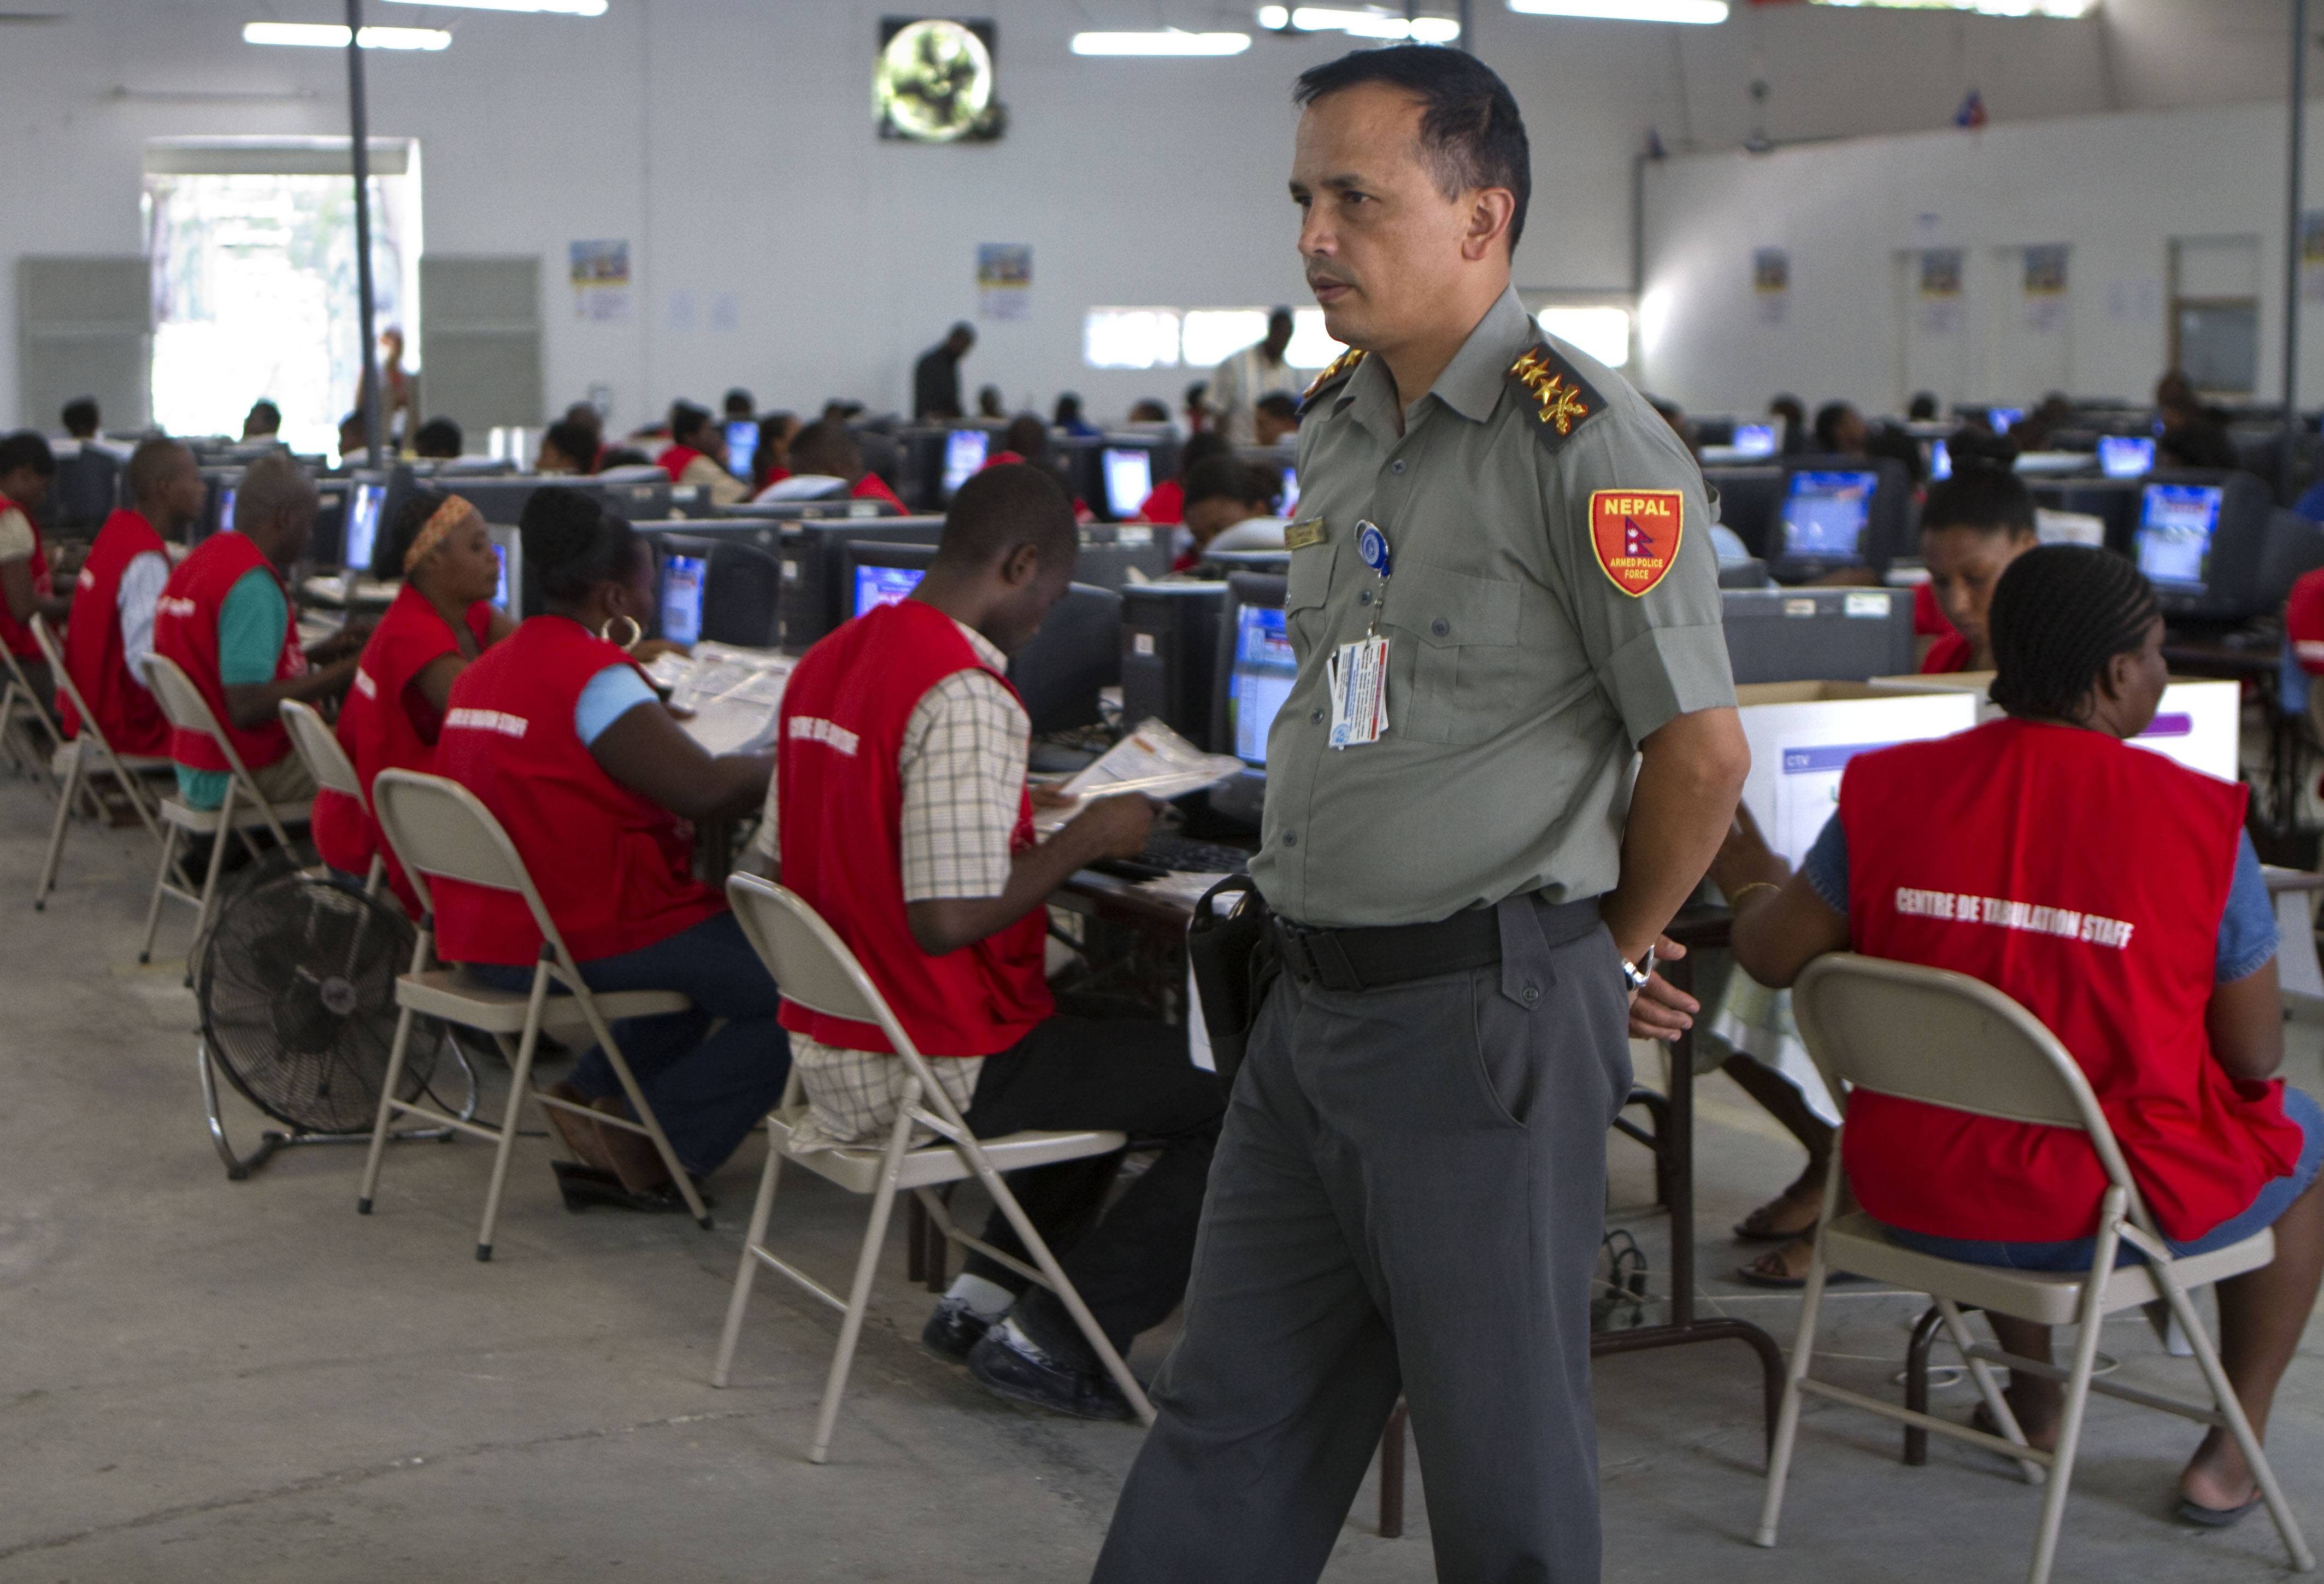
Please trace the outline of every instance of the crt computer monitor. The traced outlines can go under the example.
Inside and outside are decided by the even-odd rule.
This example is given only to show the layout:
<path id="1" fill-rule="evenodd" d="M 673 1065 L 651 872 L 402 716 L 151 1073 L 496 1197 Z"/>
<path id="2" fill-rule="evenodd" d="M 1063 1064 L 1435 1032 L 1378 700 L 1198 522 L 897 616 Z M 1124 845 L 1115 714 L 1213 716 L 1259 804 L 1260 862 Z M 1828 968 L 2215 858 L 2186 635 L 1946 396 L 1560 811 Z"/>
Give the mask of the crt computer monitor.
<path id="1" fill-rule="evenodd" d="M 218 530 L 222 532 L 234 531 L 235 527 L 235 505 L 237 494 L 237 487 L 229 485 L 222 489 L 220 500 Z"/>
<path id="2" fill-rule="evenodd" d="M 932 545 L 850 541 L 843 549 L 843 583 L 848 605 L 843 613 L 848 617 L 860 616 L 873 609 L 902 601 L 915 590 L 936 556 Z"/>
<path id="3" fill-rule="evenodd" d="M 1876 472 L 1803 470 L 1792 474 L 1779 524 L 1780 543 L 1773 557 L 1782 574 L 1815 576 L 1827 569 L 1863 565 L 1867 558 L 1863 541 L 1879 478 Z"/>
<path id="4" fill-rule="evenodd" d="M 2098 456 L 2102 474 L 2107 478 L 2137 478 L 2153 472 L 2156 445 L 2153 438 L 2145 437 L 2109 435 L 2100 437 L 2098 442 Z"/>
<path id="5" fill-rule="evenodd" d="M 1281 498 L 1277 506 L 1277 514 L 1287 517 L 1296 507 L 1301 493 L 1299 481 L 1296 465 L 1286 465 L 1281 470 Z"/>
<path id="6" fill-rule="evenodd" d="M 1102 453 L 1103 475 L 1109 515 L 1118 520 L 1131 517 L 1153 491 L 1153 451 L 1144 447 L 1106 447 Z"/>
<path id="7" fill-rule="evenodd" d="M 1775 426 L 1767 424 L 1738 423 L 1734 425 L 1730 447 L 1738 459 L 1775 456 L 1778 445 L 1778 434 Z"/>
<path id="8" fill-rule="evenodd" d="M 659 605 L 659 636 L 670 642 L 691 645 L 700 640 L 703 619 L 703 601 L 708 565 L 707 557 L 686 551 L 673 551 L 663 557 Z"/>
<path id="9" fill-rule="evenodd" d="M 1932 481 L 1948 479 L 1952 475 L 1953 466 L 1948 442 L 1941 438 L 1932 441 L 1930 457 L 1930 474 Z"/>
<path id="10" fill-rule="evenodd" d="M 387 481 L 380 479 L 358 479 L 350 486 L 341 561 L 351 575 L 368 576 L 373 566 L 389 492 Z"/>
<path id="11" fill-rule="evenodd" d="M 949 430 L 946 437 L 942 482 L 944 497 L 947 499 L 985 465 L 990 448 L 991 436 L 982 428 L 959 428 Z"/>
<path id="12" fill-rule="evenodd" d="M 2211 582 L 2214 541 L 2218 529 L 2224 492 L 2220 485 L 2196 483 L 2151 483 L 2144 490 L 2140 520 L 2135 539 L 2135 558 L 2141 572 L 2160 589 L 2200 593 Z"/>
<path id="13" fill-rule="evenodd" d="M 759 432 L 757 421 L 751 419 L 733 419 L 724 424 L 727 452 L 727 466 L 732 473 L 745 480 L 752 478 Z"/>
<path id="14" fill-rule="evenodd" d="M 494 550 L 499 567 L 496 589 L 492 602 L 494 607 L 515 619 L 521 619 L 522 593 L 521 550 L 519 530 L 503 525 L 488 525 L 486 532 Z"/>
<path id="15" fill-rule="evenodd" d="M 1100 693 L 1121 682 L 1122 599 L 1119 594 L 1074 582 L 1047 612 L 1038 631 L 1009 662 L 1008 678 L 1019 695 L 1036 736 L 1098 724 L 1102 718 Z"/>
<path id="16" fill-rule="evenodd" d="M 1247 768 L 1212 792 L 1212 811 L 1223 819 L 1258 828 L 1264 795 L 1268 733 L 1294 682 L 1296 668 L 1284 614 L 1286 578 L 1277 574 L 1237 572 L 1231 575 L 1219 619 L 1218 695 L 1212 714 L 1212 747 L 1241 760 Z"/>
<path id="17" fill-rule="evenodd" d="M 1987 419 L 1994 434 L 2004 435 L 2024 418 L 2024 409 L 1996 406 L 1987 409 Z"/>

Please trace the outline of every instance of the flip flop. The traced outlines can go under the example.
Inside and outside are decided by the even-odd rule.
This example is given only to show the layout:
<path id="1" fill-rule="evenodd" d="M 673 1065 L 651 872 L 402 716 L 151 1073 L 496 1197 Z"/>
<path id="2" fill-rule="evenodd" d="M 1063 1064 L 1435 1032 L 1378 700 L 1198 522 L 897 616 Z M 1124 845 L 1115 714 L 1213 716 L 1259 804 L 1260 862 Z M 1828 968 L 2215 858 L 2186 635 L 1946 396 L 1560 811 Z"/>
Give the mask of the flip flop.
<path id="1" fill-rule="evenodd" d="M 2177 1498 L 2173 1515 L 2182 1521 L 2210 1529 L 2223 1530 L 2235 1526 L 2252 1512 L 2264 1504 L 2264 1495 L 2256 1491 L 2245 1504 L 2230 1508 L 2215 1508 L 2198 1503 L 2183 1495 Z"/>
<path id="2" fill-rule="evenodd" d="M 1782 1243 L 1813 1235 L 1820 1218 L 1812 1218 L 1805 1226 L 1790 1230 L 1755 1228 L 1754 1224 L 1786 1203 L 1785 1196 L 1780 1196 L 1757 1208 L 1730 1229 L 1737 1241 L 1748 1243 Z M 1820 1191 L 1815 1201 L 1820 1203 L 1821 1196 Z"/>
<path id="3" fill-rule="evenodd" d="M 1747 1284 L 1758 1287 L 1778 1290 L 1803 1290 L 1806 1285 L 1806 1275 L 1775 1275 L 1757 1270 L 1756 1263 L 1736 1266 L 1736 1278 Z M 1828 1270 L 1825 1280 L 1828 1286 L 1863 1281 L 1868 1279 L 1853 1273 Z"/>

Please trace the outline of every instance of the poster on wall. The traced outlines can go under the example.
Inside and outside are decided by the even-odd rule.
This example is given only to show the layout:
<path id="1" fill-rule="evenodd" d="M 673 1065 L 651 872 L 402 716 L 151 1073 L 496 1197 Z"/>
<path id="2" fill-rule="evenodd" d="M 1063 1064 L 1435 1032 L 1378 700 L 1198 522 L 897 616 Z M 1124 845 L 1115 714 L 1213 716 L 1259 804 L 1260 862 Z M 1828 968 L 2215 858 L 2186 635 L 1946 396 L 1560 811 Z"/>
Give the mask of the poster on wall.
<path id="1" fill-rule="evenodd" d="M 1917 318 L 1921 333 L 1931 336 L 1950 336 L 1957 332 L 1960 325 L 1963 289 L 1963 251 L 1958 248 L 1938 248 L 1921 251 L 1918 259 L 1918 290 Z"/>
<path id="2" fill-rule="evenodd" d="M 1787 316 L 1790 268 L 1788 251 L 1771 247 L 1753 250 L 1752 280 L 1759 322 L 1772 326 L 1784 324 Z"/>
<path id="3" fill-rule="evenodd" d="M 2300 253 L 2301 290 L 2303 300 L 2324 301 L 2324 211 L 2306 211 L 2301 217 L 2301 249 Z"/>
<path id="4" fill-rule="evenodd" d="M 598 323 L 625 323 L 630 319 L 632 283 L 627 240 L 592 240 L 569 243 L 569 280 L 574 292 L 576 318 Z"/>
<path id="5" fill-rule="evenodd" d="M 979 244 L 976 258 L 976 284 L 981 317 L 996 320 L 1021 320 L 1028 317 L 1032 267 L 1032 249 L 1028 244 Z"/>
<path id="6" fill-rule="evenodd" d="M 2025 304 L 2024 322 L 2027 329 L 2036 334 L 2049 335 L 2061 332 L 2067 324 L 2068 248 L 2066 244 L 2030 245 L 2023 249 L 2023 290 Z"/>

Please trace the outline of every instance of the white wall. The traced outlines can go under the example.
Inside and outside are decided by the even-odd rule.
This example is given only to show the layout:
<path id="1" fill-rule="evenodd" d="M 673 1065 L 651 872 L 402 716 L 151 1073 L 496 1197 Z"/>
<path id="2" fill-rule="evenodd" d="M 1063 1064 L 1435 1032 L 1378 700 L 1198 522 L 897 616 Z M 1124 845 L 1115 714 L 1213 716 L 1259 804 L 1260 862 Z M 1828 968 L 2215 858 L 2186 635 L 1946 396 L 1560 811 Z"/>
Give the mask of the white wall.
<path id="1" fill-rule="evenodd" d="M 1916 304 L 1903 275 L 1902 258 L 1922 246 L 1960 246 L 1969 255 L 1960 389 L 1940 393 L 1964 400 L 2016 401 L 2056 384 L 2077 395 L 2145 398 L 2167 359 L 2166 309 L 2172 239 L 2252 235 L 2258 239 L 2262 398 L 2280 391 L 2284 187 L 2284 109 L 2258 106 L 2084 116 L 1784 149 L 1762 157 L 1730 152 L 1671 159 L 1648 173 L 1645 382 L 1696 411 L 1758 410 L 1776 389 L 1894 411 L 1910 390 L 1903 348 Z M 2028 331 L 2014 248 L 2058 242 L 2071 244 L 2066 326 L 2048 342 Z M 1754 248 L 1788 248 L 1793 282 L 1784 323 L 1763 323 L 1749 276 Z M 2324 304 L 2306 305 L 2301 375 L 2305 405 L 2324 399 Z M 2308 170 L 2324 154 L 2324 117 L 2311 107 Z"/>

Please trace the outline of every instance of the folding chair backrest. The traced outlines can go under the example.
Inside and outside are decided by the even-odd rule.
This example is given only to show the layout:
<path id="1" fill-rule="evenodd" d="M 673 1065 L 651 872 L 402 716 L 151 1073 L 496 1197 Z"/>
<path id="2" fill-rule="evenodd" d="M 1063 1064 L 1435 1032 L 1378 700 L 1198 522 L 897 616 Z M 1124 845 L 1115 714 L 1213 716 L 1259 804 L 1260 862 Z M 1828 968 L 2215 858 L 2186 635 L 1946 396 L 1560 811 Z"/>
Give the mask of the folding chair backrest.
<path id="1" fill-rule="evenodd" d="M 881 1027 L 898 1054 L 917 1060 L 918 1054 L 883 998 L 846 944 L 805 901 L 788 889 L 754 876 L 737 874 L 730 879 L 726 891 L 740 925 L 780 988 L 785 999 L 827 1016 Z"/>
<path id="2" fill-rule="evenodd" d="M 43 615 L 37 612 L 31 617 L 29 625 L 37 646 L 51 672 L 56 686 L 71 703 L 80 723 L 81 732 L 95 740 L 97 734 L 94 719 L 65 666 L 60 647 Z"/>
<path id="3" fill-rule="evenodd" d="M 296 751 L 317 786 L 364 802 L 359 778 L 330 727 L 310 705 L 296 700 L 283 700 L 279 712 Z"/>
<path id="4" fill-rule="evenodd" d="M 34 691 L 28 676 L 15 654 L 5 646 L 0 646 L 0 660 L 5 660 L 8 676 L 14 685 L 15 689 L 34 713 L 42 713 L 38 693 Z"/>
<path id="5" fill-rule="evenodd" d="M 220 750 L 236 779 L 248 785 L 250 779 L 235 746 L 194 685 L 174 661 L 156 652 L 147 659 L 147 677 L 165 717 L 175 729 L 208 736 Z"/>
<path id="6" fill-rule="evenodd" d="M 524 898 L 543 937 L 564 960 L 563 944 L 512 842 L 492 813 L 466 787 L 443 777 L 389 769 L 374 779 L 372 813 L 399 865 L 413 881 L 423 907 L 433 910 L 427 881 L 443 877 L 484 889 L 517 893 Z"/>
<path id="7" fill-rule="evenodd" d="M 1843 952 L 1815 959 L 1794 988 L 1794 1012 L 1804 1044 L 1836 1095 L 1847 1085 L 1978 1115 L 2085 1130 L 2115 1183 L 2133 1187 L 2110 1128 L 2080 1067 L 2052 1034 L 2027 1009 L 1994 986 L 1959 972 Z"/>

